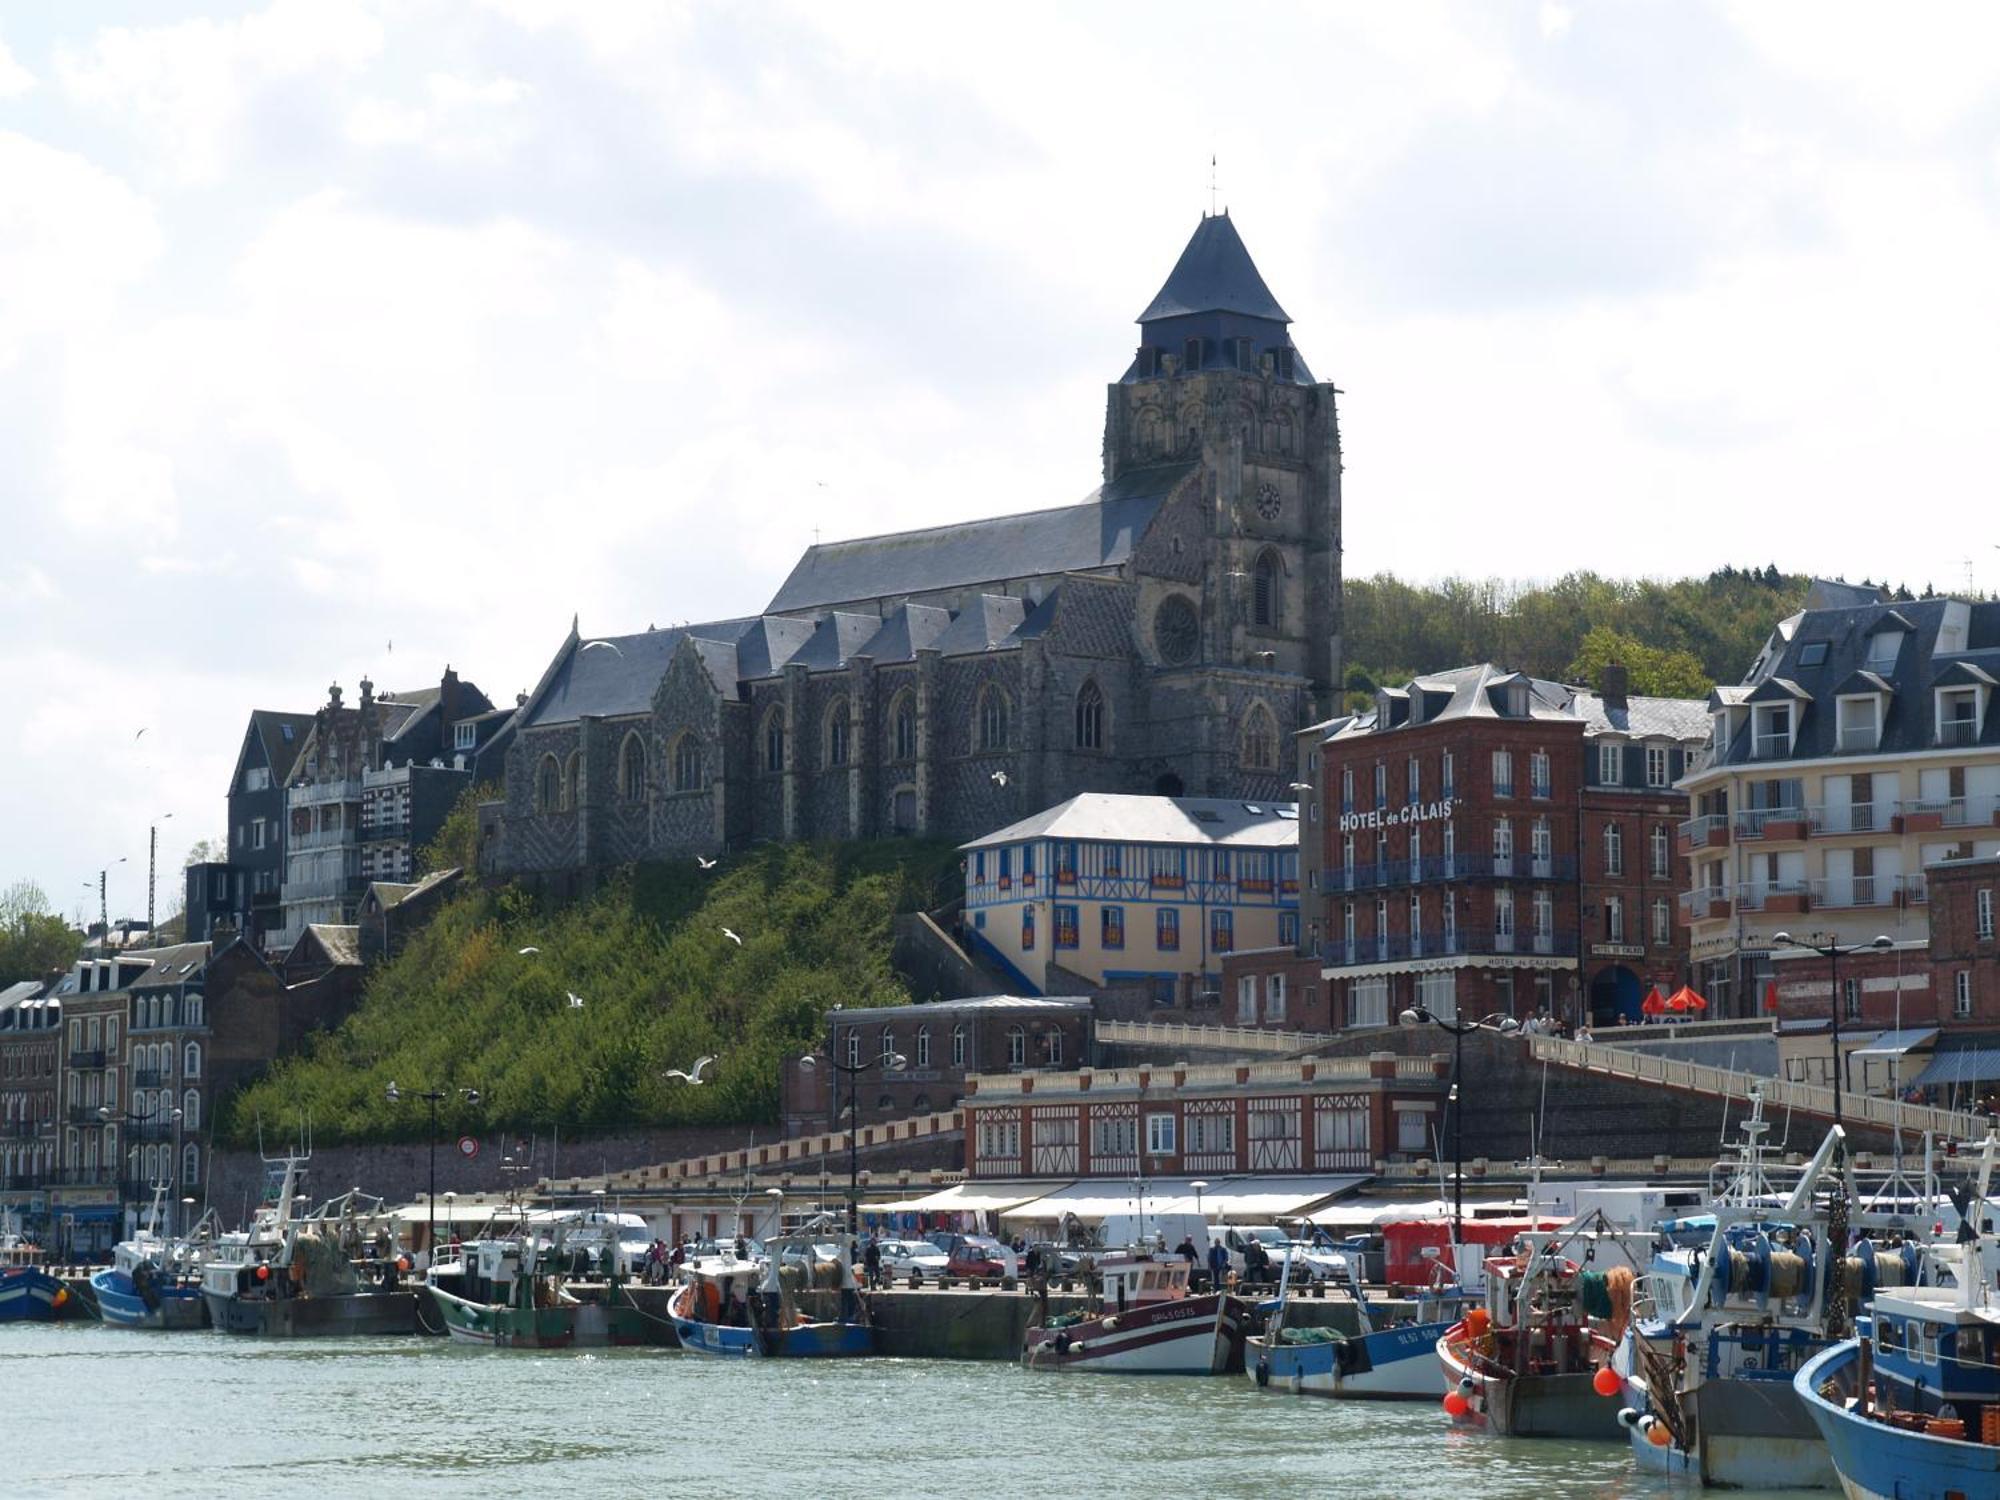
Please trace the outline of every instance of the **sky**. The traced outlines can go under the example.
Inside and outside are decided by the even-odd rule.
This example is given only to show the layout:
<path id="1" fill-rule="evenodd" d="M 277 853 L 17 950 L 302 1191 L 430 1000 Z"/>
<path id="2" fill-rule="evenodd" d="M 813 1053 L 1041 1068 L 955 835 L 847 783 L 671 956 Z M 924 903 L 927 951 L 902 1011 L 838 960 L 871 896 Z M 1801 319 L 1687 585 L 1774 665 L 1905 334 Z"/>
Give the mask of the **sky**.
<path id="1" fill-rule="evenodd" d="M 241 5 L 0 3 L 0 749 L 0 883 L 33 877 L 64 912 L 95 914 L 97 871 L 108 866 L 112 915 L 143 914 L 149 827 L 171 888 L 188 845 L 223 833 L 226 788 L 251 708 L 313 710 L 331 685 L 429 686 L 448 663 L 502 704 L 533 685 L 572 621 L 604 634 L 757 610 L 816 534 L 829 539 L 1068 503 L 1097 483 L 1105 385 L 1125 368 L 1143 309 L 1211 201 L 1230 210 L 1316 374 L 1340 385 L 1349 575 L 1677 575 L 1732 564 L 2000 589 L 1994 450 L 2000 250 L 2000 8 L 1758 3 L 878 6 L 293 0 Z"/>

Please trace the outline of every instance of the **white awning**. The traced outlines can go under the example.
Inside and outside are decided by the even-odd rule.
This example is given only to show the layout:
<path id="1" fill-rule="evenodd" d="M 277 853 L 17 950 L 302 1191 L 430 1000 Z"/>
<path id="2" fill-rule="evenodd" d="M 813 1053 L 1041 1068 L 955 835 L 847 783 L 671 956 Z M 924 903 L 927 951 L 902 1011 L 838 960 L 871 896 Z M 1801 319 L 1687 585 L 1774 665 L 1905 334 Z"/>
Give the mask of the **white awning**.
<path id="1" fill-rule="evenodd" d="M 1938 1027 L 1886 1031 L 1864 1046 L 1856 1049 L 1850 1055 L 1855 1058 L 1886 1057 L 1901 1056 L 1934 1040 L 1938 1034 Z"/>
<path id="2" fill-rule="evenodd" d="M 864 1213 L 909 1212 L 975 1212 L 1002 1211 L 1048 1192 L 1053 1184 L 1047 1183 L 996 1182 L 963 1182 L 921 1197 L 884 1203 L 862 1202 L 859 1210 Z"/>
<path id="3" fill-rule="evenodd" d="M 1344 1227 L 1359 1230 L 1394 1222 L 1449 1218 L 1454 1210 L 1452 1202 L 1446 1199 L 1414 1200 L 1370 1196 L 1345 1199 L 1315 1210 L 1307 1216 L 1311 1223 L 1331 1228 Z M 1499 1201 L 1467 1201 L 1465 1208 L 1466 1218 L 1515 1217 L 1527 1212 L 1523 1200 Z"/>
<path id="4" fill-rule="evenodd" d="M 1208 1179 L 1198 1193 L 1192 1183 L 1199 1180 L 1183 1177 L 1149 1179 L 1143 1184 L 1144 1214 L 1201 1214 L 1209 1218 L 1265 1222 L 1275 1219 L 1297 1217 L 1309 1208 L 1356 1187 L 1366 1178 L 1356 1175 L 1337 1176 L 1243 1176 Z M 1137 1183 L 1118 1179 L 1081 1179 L 1063 1189 L 1001 1211 L 1002 1219 L 1026 1222 L 1060 1222 L 1067 1214 L 1085 1222 L 1101 1221 L 1113 1215 L 1142 1213 Z"/>
<path id="5" fill-rule="evenodd" d="M 446 1200 L 441 1196 L 433 1212 L 427 1200 L 387 1210 L 383 1216 L 403 1224 L 422 1224 L 434 1221 L 440 1224 L 481 1224 L 491 1221 L 511 1222 L 527 1216 L 527 1212 L 518 1206 L 505 1201 L 489 1202 L 467 1202 L 463 1200 Z"/>

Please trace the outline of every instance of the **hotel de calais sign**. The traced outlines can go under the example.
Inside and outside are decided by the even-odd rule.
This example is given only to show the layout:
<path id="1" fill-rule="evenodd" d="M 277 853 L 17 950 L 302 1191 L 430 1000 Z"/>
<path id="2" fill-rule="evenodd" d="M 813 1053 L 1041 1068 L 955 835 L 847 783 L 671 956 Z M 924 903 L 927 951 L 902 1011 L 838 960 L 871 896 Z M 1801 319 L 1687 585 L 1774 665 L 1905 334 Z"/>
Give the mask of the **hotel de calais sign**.
<path id="1" fill-rule="evenodd" d="M 1452 815 L 1455 803 L 1454 797 L 1426 803 L 1413 803 L 1393 808 L 1381 808 L 1342 814 L 1337 829 L 1343 834 L 1359 831 L 1373 831 L 1446 819 Z"/>

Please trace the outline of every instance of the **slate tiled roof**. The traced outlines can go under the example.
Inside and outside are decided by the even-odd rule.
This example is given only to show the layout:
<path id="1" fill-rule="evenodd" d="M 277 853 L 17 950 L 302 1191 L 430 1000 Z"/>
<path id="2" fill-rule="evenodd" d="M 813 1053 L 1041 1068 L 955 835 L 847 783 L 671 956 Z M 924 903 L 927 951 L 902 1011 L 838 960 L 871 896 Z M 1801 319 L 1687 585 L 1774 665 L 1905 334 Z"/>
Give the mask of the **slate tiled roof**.
<path id="1" fill-rule="evenodd" d="M 1015 629 L 1023 623 L 1026 613 L 1025 601 L 1008 596 L 981 595 L 968 602 L 937 640 L 936 647 L 945 656 L 977 654 L 1015 644 L 1010 638 Z"/>
<path id="2" fill-rule="evenodd" d="M 287 959 L 300 954 L 301 948 L 309 941 L 313 942 L 328 961 L 338 966 L 360 966 L 362 962 L 359 950 L 359 930 L 358 925 L 310 924 Z"/>
<path id="3" fill-rule="evenodd" d="M 620 716 L 645 713 L 682 637 L 733 646 L 751 622 L 739 619 L 606 638 L 617 650 L 584 649 L 587 641 L 567 643 L 544 688 L 528 705 L 523 721 L 526 727 L 573 721 L 584 715 Z M 728 680 L 732 686 L 736 677 L 732 664 Z"/>
<path id="4" fill-rule="evenodd" d="M 1887 691 L 1880 743 L 1868 753 L 1890 755 L 1937 749 L 1932 690 L 1947 673 L 1970 684 L 1985 674 L 2000 679 L 2000 603 L 1935 598 L 1807 611 L 1793 618 L 1789 638 L 1776 640 L 1746 684 L 1718 688 L 1710 701 L 1717 708 L 1752 702 L 1780 701 L 1795 704 L 1799 718 L 1790 760 L 1814 759 L 1838 754 L 1837 698 L 1842 692 Z M 1752 714 L 1747 716 L 1715 764 L 1732 765 L 1752 761 Z M 1897 632 L 1901 643 L 1893 667 L 1870 666 L 1870 642 L 1886 628 Z M 1990 700 L 1975 744 L 2000 747 L 2000 711 Z M 1963 636 L 1939 650 L 1940 633 L 1950 618 L 1964 621 Z M 1783 764 L 1767 756 L 1756 760 L 1759 765 Z"/>
<path id="5" fill-rule="evenodd" d="M 1109 568 L 1123 564 L 1168 493 L 1195 466 L 1180 463 L 1133 471 L 1102 487 L 1082 502 L 1043 510 L 893 534 L 820 544 L 809 549 L 767 607 L 767 614 L 783 614 L 860 601 L 933 593 L 1016 578 Z"/>
<path id="6" fill-rule="evenodd" d="M 151 960 L 152 966 L 128 987 L 134 990 L 173 987 L 189 982 L 206 966 L 210 952 L 210 944 L 204 941 L 138 952 L 130 956 Z"/>
<path id="7" fill-rule="evenodd" d="M 294 763 L 314 722 L 314 714 L 258 710 L 252 712 L 252 722 L 263 744 L 270 767 L 274 785 L 283 786 L 290 778 Z"/>
<path id="8" fill-rule="evenodd" d="M 1615 733 L 1638 739 L 1707 740 L 1712 728 L 1704 700 L 1629 695 L 1623 708 L 1608 707 L 1598 693 L 1581 689 L 1573 691 L 1572 708 L 1584 720 L 1586 737 Z"/>
<path id="9" fill-rule="evenodd" d="M 1250 847 L 1296 847 L 1298 841 L 1297 804 L 1210 798 L 1176 798 L 1136 794 L 1083 793 L 960 847 L 966 850 L 1044 838 L 1174 845 L 1220 845 Z"/>
<path id="10" fill-rule="evenodd" d="M 1524 684 L 1529 690 L 1527 719 L 1540 722 L 1581 721 L 1586 738 L 1614 734 L 1640 739 L 1706 740 L 1710 729 L 1707 705 L 1702 701 L 1630 695 L 1622 708 L 1610 708 L 1597 692 L 1482 664 L 1418 676 L 1403 688 L 1386 689 L 1391 703 L 1411 699 L 1411 719 L 1421 707 L 1421 724 L 1457 719 L 1504 719 L 1505 688 Z M 1327 739 L 1334 740 L 1379 732 L 1375 714 L 1334 721 Z M 1379 730 L 1387 733 L 1410 725 L 1410 719 Z"/>
<path id="11" fill-rule="evenodd" d="M 1141 323 L 1207 312 L 1228 312 L 1289 324 L 1291 319 L 1271 294 L 1227 212 L 1204 216 L 1163 287 L 1137 320 Z"/>

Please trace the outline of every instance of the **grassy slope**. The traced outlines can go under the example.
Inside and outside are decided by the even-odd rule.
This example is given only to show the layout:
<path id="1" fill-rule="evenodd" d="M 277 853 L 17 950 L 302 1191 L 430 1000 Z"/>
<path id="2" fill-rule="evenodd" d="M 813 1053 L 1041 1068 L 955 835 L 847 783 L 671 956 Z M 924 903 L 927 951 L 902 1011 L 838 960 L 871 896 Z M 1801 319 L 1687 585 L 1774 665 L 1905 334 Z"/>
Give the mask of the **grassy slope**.
<path id="1" fill-rule="evenodd" d="M 848 846 L 766 846 L 704 874 L 691 860 L 639 868 L 587 900 L 557 906 L 518 888 L 468 893 L 444 908 L 395 960 L 374 973 L 357 1012 L 229 1102 L 221 1134 L 240 1143 L 254 1138 L 256 1119 L 289 1125 L 305 1111 L 322 1141 L 419 1138 L 428 1131 L 428 1106 L 384 1099 L 391 1079 L 408 1094 L 431 1086 L 478 1088 L 480 1106 L 441 1105 L 444 1125 L 610 1131 L 634 1126 L 762 1121 L 775 1118 L 779 1070 L 817 1037 L 819 1013 L 830 1007 L 905 1003 L 909 998 L 889 964 L 891 916 L 948 899 L 958 884 L 956 856 L 948 845 L 898 842 Z M 660 1073 L 711 1052 L 719 1057 L 699 1089 L 660 1079 Z M 721 934 L 726 926 L 744 938 L 741 949 Z M 580 1010 L 567 1004 L 566 990 L 585 998 Z"/>

